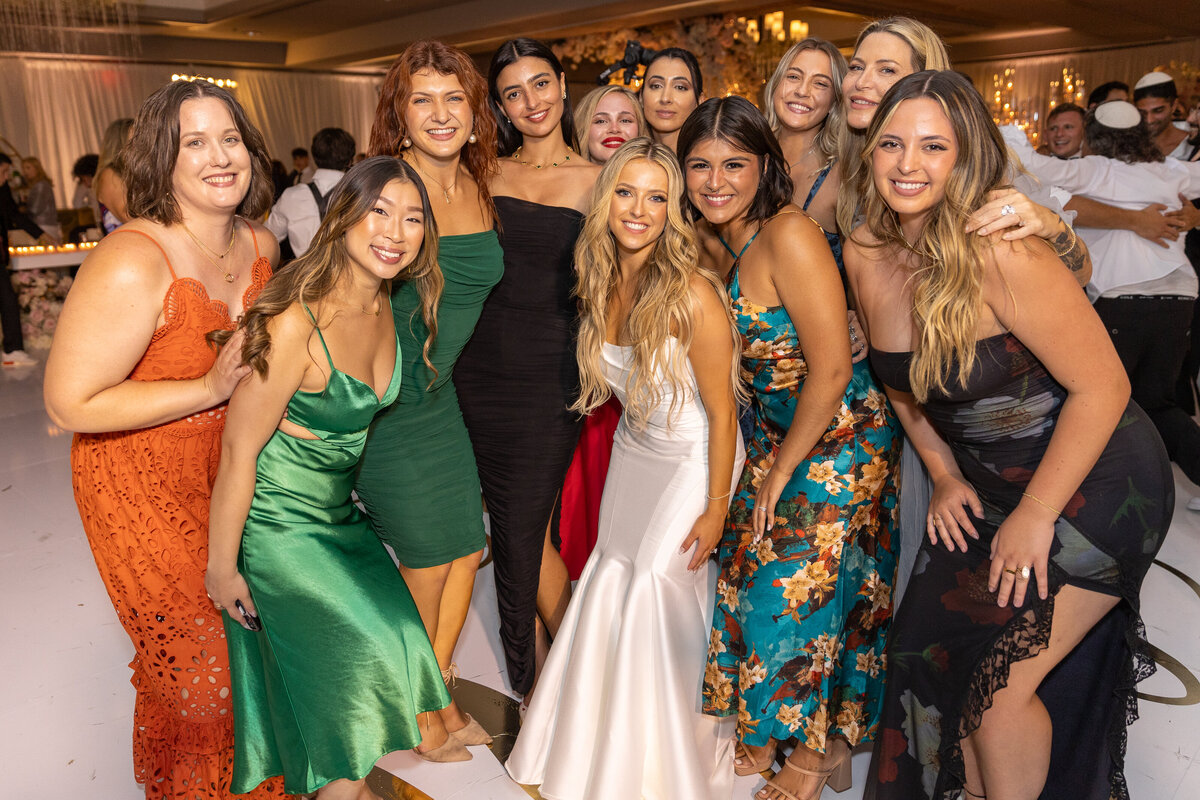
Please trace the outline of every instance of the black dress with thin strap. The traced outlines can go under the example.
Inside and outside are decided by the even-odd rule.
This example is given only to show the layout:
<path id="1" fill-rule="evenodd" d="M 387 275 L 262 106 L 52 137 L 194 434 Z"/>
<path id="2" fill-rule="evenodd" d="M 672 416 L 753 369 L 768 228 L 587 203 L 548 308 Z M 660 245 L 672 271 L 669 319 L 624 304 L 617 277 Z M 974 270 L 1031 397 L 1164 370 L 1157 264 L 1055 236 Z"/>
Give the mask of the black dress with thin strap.
<path id="1" fill-rule="evenodd" d="M 1016 337 L 1007 333 L 978 340 L 976 362 L 964 389 L 954 381 L 947 393 L 931 392 L 923 411 L 950 447 L 961 472 L 977 493 L 985 513 L 974 524 L 980 538 L 967 538 L 967 552 L 949 551 L 941 544 L 922 543 L 908 590 L 894 620 L 887 653 L 888 682 L 866 798 L 897 800 L 958 798 L 963 786 L 962 739 L 976 729 L 995 692 L 1006 685 L 1011 664 L 1037 654 L 1048 644 L 1057 593 L 1065 584 L 1120 598 L 1120 602 L 1049 675 L 1038 690 L 1054 728 L 1049 773 L 1042 799 L 1126 800 L 1128 795 L 1122 770 L 1127 726 L 1137 715 L 1135 683 L 1154 671 L 1138 610 L 1140 585 L 1169 527 L 1174 503 L 1174 482 L 1163 444 L 1144 412 L 1130 401 L 1100 457 L 1056 520 L 1049 556 L 1049 597 L 1040 601 L 1032 585 L 1022 608 L 1000 607 L 988 586 L 991 543 L 999 527 L 1017 505 L 1045 453 L 1068 393 Z M 871 350 L 871 359 L 882 381 L 900 391 L 911 391 L 908 372 L 911 354 Z"/>
<path id="2" fill-rule="evenodd" d="M 579 435 L 580 417 L 566 408 L 578 397 L 579 375 L 575 357 L 576 305 L 571 293 L 575 283 L 573 256 L 583 217 L 572 208 L 544 205 L 512 197 L 494 197 L 504 258 L 504 275 L 485 304 L 473 336 L 460 358 L 454 381 L 475 455 L 488 512 L 503 644 L 510 683 L 515 692 L 528 693 L 533 681 L 536 602 L 544 537 Z"/>

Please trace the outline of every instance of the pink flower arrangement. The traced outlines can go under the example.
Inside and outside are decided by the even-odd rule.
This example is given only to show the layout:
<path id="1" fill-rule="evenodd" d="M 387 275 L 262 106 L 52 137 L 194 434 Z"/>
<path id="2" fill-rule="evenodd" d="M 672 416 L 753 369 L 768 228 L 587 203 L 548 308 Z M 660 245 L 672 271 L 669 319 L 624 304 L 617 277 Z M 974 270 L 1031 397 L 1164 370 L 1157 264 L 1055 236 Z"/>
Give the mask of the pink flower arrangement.
<path id="1" fill-rule="evenodd" d="M 73 279 L 65 271 L 49 269 L 20 270 L 13 273 L 13 284 L 17 293 L 22 314 L 22 331 L 27 349 L 48 349 L 57 325 L 57 319 Z"/>

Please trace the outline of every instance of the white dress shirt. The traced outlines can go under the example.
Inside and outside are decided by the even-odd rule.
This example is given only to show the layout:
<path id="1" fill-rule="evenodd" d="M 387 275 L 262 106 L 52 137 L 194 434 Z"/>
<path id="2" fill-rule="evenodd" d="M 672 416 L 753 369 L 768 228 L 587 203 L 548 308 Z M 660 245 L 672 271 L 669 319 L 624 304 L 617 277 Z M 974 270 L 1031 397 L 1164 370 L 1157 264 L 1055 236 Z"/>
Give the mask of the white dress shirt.
<path id="1" fill-rule="evenodd" d="M 1101 156 L 1086 156 L 1080 159 L 1064 160 L 1037 154 L 1020 129 L 1014 126 L 1005 126 L 1000 129 L 1006 142 L 1021 159 L 1027 169 L 1043 181 L 1071 193 L 1088 197 L 1118 208 L 1140 210 L 1152 203 L 1160 203 L 1170 211 L 1181 208 L 1179 194 L 1190 198 L 1200 196 L 1200 162 L 1189 163 L 1176 160 L 1131 164 Z M 1076 232 L 1088 244 L 1094 267 L 1087 294 L 1093 298 L 1123 294 L 1162 294 L 1197 295 L 1197 279 L 1184 252 L 1183 237 L 1171 242 L 1164 248 L 1127 230 L 1087 228 L 1081 227 Z"/>
<path id="2" fill-rule="evenodd" d="M 285 189 L 268 216 L 266 226 L 281 242 L 287 237 L 291 247 L 296 256 L 303 254 L 309 247 L 320 223 L 318 207 L 307 182 Z M 316 169 L 312 182 L 323 196 L 327 196 L 341 179 L 345 172 L 326 169 Z"/>

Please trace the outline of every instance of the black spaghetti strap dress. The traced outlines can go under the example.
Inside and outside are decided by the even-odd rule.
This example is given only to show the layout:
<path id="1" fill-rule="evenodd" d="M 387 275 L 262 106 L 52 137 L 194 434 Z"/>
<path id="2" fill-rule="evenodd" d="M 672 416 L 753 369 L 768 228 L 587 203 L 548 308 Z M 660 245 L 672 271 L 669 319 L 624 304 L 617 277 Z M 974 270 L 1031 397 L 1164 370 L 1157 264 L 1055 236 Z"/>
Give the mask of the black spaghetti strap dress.
<path id="1" fill-rule="evenodd" d="M 1154 671 L 1139 613 L 1139 587 L 1170 525 L 1174 502 L 1174 481 L 1162 441 L 1144 412 L 1131 401 L 1101 455 L 1056 522 L 1049 560 L 1050 594 L 1043 602 L 1032 587 L 1022 608 L 999 607 L 987 586 L 992 538 L 1020 498 L 1045 452 L 1067 393 L 1017 337 L 1006 333 L 977 341 L 977 362 L 965 389 L 954 383 L 948 394 L 932 393 L 923 411 L 949 445 L 964 477 L 977 490 L 985 515 L 974 523 L 980 539 L 968 539 L 965 554 L 923 541 L 905 597 L 895 616 L 887 650 L 888 681 L 866 796 L 870 800 L 958 799 L 964 780 L 961 740 L 977 728 L 994 692 L 1006 685 L 1010 664 L 1037 654 L 1048 643 L 1057 592 L 1067 584 L 1120 598 L 1120 602 L 1049 675 L 1037 692 L 1050 713 L 1054 731 L 1049 773 L 1042 799 L 1128 800 L 1123 768 L 1127 724 L 1137 716 L 1135 683 Z M 871 359 L 884 384 L 908 392 L 910 354 L 871 350 Z"/>
<path id="2" fill-rule="evenodd" d="M 503 645 L 509 680 L 514 691 L 523 694 L 531 690 L 534 674 L 536 600 L 544 537 L 574 451 L 580 428 L 580 416 L 566 409 L 578 395 L 579 377 L 575 354 L 577 310 L 572 294 L 575 281 L 573 255 L 583 218 L 575 209 L 543 205 L 511 197 L 494 197 L 504 258 L 504 276 L 485 304 L 473 336 L 460 359 L 454 379 L 477 464 L 488 511 Z"/>

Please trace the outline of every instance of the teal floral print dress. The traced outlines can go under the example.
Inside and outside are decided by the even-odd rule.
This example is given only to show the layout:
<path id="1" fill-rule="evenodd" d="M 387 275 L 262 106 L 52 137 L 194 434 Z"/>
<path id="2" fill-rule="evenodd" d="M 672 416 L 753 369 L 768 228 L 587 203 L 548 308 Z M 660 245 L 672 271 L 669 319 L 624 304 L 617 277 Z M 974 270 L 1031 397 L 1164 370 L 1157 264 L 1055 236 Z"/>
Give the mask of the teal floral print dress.
<path id="1" fill-rule="evenodd" d="M 741 294 L 736 262 L 728 284 L 735 320 L 743 337 L 742 367 L 749 375 L 753 396 L 754 428 L 719 550 L 721 568 L 703 690 L 703 711 L 718 716 L 737 714 L 739 739 L 754 747 L 795 737 L 808 748 L 822 753 L 831 737 L 843 737 L 851 746 L 874 738 L 882 696 L 885 665 L 884 644 L 892 613 L 892 593 L 897 557 L 895 473 L 900 453 L 899 427 L 886 396 L 877 386 L 865 361 L 856 364 L 839 410 L 811 453 L 799 464 L 777 503 L 773 528 L 758 538 L 751 525 L 756 495 L 789 428 L 808 371 L 794 325 L 783 306 L 760 306 Z"/>

